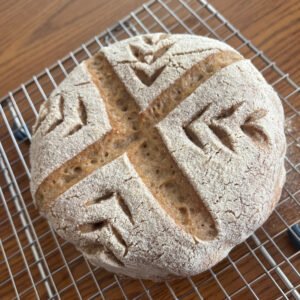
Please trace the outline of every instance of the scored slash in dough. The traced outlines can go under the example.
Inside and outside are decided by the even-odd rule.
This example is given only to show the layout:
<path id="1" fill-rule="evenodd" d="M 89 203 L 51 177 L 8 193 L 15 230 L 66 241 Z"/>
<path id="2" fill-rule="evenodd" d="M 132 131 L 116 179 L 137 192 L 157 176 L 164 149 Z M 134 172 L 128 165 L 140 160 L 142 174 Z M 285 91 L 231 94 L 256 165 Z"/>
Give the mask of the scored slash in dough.
<path id="1" fill-rule="evenodd" d="M 284 159 L 286 145 L 283 127 L 284 121 L 282 106 L 278 96 L 253 65 L 228 45 L 209 38 L 187 35 L 150 34 L 134 37 L 101 49 L 98 54 L 77 66 L 50 96 L 48 101 L 42 105 L 35 125 L 30 154 L 32 173 L 31 190 L 37 206 L 59 235 L 71 242 L 94 264 L 116 273 L 138 278 L 160 280 L 181 276 L 193 275 L 208 269 L 224 258 L 233 247 L 247 238 L 267 219 L 279 199 L 285 178 Z"/>

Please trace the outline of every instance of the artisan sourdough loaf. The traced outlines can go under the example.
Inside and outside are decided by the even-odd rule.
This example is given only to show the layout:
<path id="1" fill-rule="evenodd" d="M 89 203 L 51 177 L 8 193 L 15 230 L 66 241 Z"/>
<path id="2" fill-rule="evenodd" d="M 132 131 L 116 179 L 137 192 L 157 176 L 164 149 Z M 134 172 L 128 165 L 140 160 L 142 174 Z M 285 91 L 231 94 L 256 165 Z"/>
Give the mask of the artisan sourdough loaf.
<path id="1" fill-rule="evenodd" d="M 93 263 L 113 272 L 139 278 L 158 280 L 179 276 L 193 275 L 209 268 L 224 258 L 233 247 L 244 240 L 267 219 L 279 198 L 285 178 L 284 159 L 286 145 L 283 127 L 284 120 L 282 107 L 278 96 L 252 64 L 228 45 L 209 38 L 185 35 L 148 34 L 131 38 L 102 49 L 98 54 L 78 65 L 50 96 L 41 107 L 38 119 L 33 129 L 34 133 L 30 152 L 32 171 L 31 191 L 38 207 L 59 235 L 71 242 Z"/>

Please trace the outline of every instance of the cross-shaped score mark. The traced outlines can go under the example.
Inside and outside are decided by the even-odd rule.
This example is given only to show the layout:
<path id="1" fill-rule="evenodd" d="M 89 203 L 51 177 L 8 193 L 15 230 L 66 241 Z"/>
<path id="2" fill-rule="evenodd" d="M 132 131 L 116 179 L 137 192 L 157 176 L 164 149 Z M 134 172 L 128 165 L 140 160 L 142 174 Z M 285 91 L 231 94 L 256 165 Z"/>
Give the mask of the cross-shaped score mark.
<path id="1" fill-rule="evenodd" d="M 103 76 L 99 81 L 99 88 L 106 96 L 104 100 L 108 111 L 111 124 L 117 124 L 112 130 L 110 138 L 100 146 L 108 153 L 107 159 L 111 161 L 125 154 L 127 155 L 137 173 L 147 188 L 174 220 L 187 231 L 192 233 L 195 226 L 196 230 L 195 234 L 198 238 L 207 239 L 212 238 L 216 233 L 212 219 L 203 203 L 188 181 L 183 175 L 164 144 L 158 131 L 154 126 L 181 102 L 187 96 L 182 87 L 179 87 L 182 99 L 170 101 L 166 101 L 162 98 L 154 101 L 152 107 L 145 111 L 141 112 L 134 99 L 129 95 L 120 81 L 116 77 L 108 78 Z M 190 217 L 191 211 L 199 215 L 199 220 L 207 220 L 207 226 L 196 226 L 192 222 Z M 105 59 L 101 57 L 103 65 L 101 67 L 104 73 L 107 68 L 111 68 Z M 112 81 L 120 83 L 113 89 L 109 88 Z"/>
<path id="2" fill-rule="evenodd" d="M 242 58 L 232 52 L 218 52 L 209 56 L 195 65 L 156 98 L 145 111 L 141 112 L 133 97 L 129 95 L 124 86 L 104 56 L 100 55 L 90 62 L 89 67 L 90 71 L 98 77 L 97 84 L 104 101 L 111 125 L 113 129 L 102 139 L 86 149 L 48 177 L 39 188 L 35 197 L 40 205 L 50 205 L 58 196 L 92 172 L 126 153 L 145 186 L 171 218 L 184 230 L 189 233 L 197 239 L 208 240 L 212 239 L 218 234 L 213 220 L 205 205 L 189 181 L 182 173 L 163 142 L 159 133 L 154 126 L 163 119 L 180 103 L 196 90 L 198 86 L 219 70 Z"/>

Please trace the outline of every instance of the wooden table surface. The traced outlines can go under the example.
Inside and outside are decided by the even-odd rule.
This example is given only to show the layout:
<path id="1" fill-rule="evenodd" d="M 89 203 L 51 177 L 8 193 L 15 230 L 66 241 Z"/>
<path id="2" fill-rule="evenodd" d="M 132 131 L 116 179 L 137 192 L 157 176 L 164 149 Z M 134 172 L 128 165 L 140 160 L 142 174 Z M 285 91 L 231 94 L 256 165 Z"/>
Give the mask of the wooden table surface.
<path id="1" fill-rule="evenodd" d="M 145 2 L 145 0 L 87 0 L 43 0 L 43 5 L 38 0 L 20 0 L 12 1 L 0 0 L 0 97 L 24 82 L 92 37 L 116 22 L 135 8 Z M 263 51 L 297 82 L 300 83 L 300 4 L 300 0 L 211 0 L 210 2 L 234 25 L 259 48 Z"/>
<path id="2" fill-rule="evenodd" d="M 0 97 L 29 79 L 70 52 L 126 15 L 135 8 L 145 2 L 144 0 L 43 0 L 24 0 L 8 1 L 0 0 Z M 255 45 L 262 50 L 298 83 L 300 83 L 300 73 L 299 69 L 300 61 L 300 0 L 209 0 L 213 5 Z M 200 284 L 206 299 L 223 299 L 222 292 L 218 286 L 210 281 L 206 284 Z M 229 290 L 232 286 L 245 285 L 233 270 L 220 275 L 220 280 L 228 284 Z M 251 278 L 257 275 L 260 270 L 253 258 L 252 263 L 242 260 L 239 267 Z M 169 299 L 169 292 L 164 284 L 152 287 L 152 295 L 156 299 Z M 95 272 L 97 280 L 100 285 L 108 286 L 114 280 L 111 274 L 101 270 Z M 54 281 L 61 290 L 68 282 L 69 276 L 65 269 L 54 274 Z M 82 259 L 71 262 L 69 266 L 75 277 L 80 275 L 87 267 Z M 46 259 L 52 267 L 58 268 L 65 263 L 60 260 L 60 254 L 56 252 Z M 126 288 L 129 295 L 135 295 L 139 283 L 125 279 L 122 283 Z M 45 239 L 41 239 L 41 244 L 46 253 L 57 246 L 51 237 L 47 235 Z M 37 232 L 45 232 L 48 227 L 45 221 L 40 219 L 37 211 L 32 209 L 32 213 L 38 222 L 37 227 Z M 63 246 L 63 251 L 67 261 L 78 254 L 72 245 L 68 244 Z M 93 279 L 88 278 L 77 285 L 87 294 L 92 291 Z M 13 285 L 7 285 L 6 289 L 0 290 L 0 299 L 10 299 L 13 294 Z M 293 223 L 299 217 L 298 206 L 293 210 L 289 208 L 292 204 L 285 208 L 284 213 L 289 209 L 288 219 Z M 174 284 L 181 293 L 190 290 L 190 284 L 186 279 Z M 269 300 L 268 287 L 273 283 L 263 282 L 258 284 L 257 289 Z M 14 149 L 14 145 L 7 139 L 1 138 L 10 134 L 0 131 L 0 140 L 5 149 Z M 106 292 L 106 298 L 111 299 L 123 299 L 122 295 L 116 296 L 120 289 L 116 287 Z M 16 242 L 8 240 L 4 245 L 5 251 L 13 253 L 17 246 Z M 232 257 L 239 257 L 246 251 L 241 244 L 232 251 Z M 23 268 L 20 255 L 11 263 L 17 270 Z M 202 282 L 209 274 L 204 272 L 193 278 L 196 284 Z M 299 151 L 288 153 L 294 163 L 300 162 Z M 10 150 L 8 160 L 21 164 L 17 159 L 17 154 Z M 31 202 L 30 192 L 27 188 L 23 194 L 24 199 Z M 28 144 L 22 144 L 21 151 L 27 153 L 25 159 L 28 161 Z M 270 230 L 274 230 L 272 226 L 277 222 L 274 216 L 269 223 Z M 9 275 L 0 271 L 0 280 L 6 280 Z M 214 267 L 218 270 L 227 264 L 224 262 Z M 30 284 L 21 278 L 20 286 Z M 0 219 L 6 217 L 5 212 L 0 210 Z M 68 289 L 65 294 L 66 298 L 73 294 Z M 291 177 L 291 189 L 298 190 L 299 186 L 293 186 Z M 4 190 L 4 196 L 10 193 L 7 186 Z M 23 188 L 28 186 L 28 180 L 24 180 Z M 19 237 L 22 241 L 25 232 L 21 232 Z M 27 299 L 33 299 L 31 290 Z M 0 187 L 4 186 L 1 176 L 0 177 Z M 0 129 L 5 128 L 0 119 Z M 294 135 L 299 138 L 299 133 L 292 131 Z M 187 299 L 194 299 L 195 294 L 191 295 Z M 30 249 L 26 248 L 25 254 L 30 253 Z M 295 264 L 300 268 L 299 260 Z M 276 252 L 273 256 L 277 259 Z M 60 244 L 64 242 L 59 239 Z M 242 299 L 253 299 L 246 297 Z"/>

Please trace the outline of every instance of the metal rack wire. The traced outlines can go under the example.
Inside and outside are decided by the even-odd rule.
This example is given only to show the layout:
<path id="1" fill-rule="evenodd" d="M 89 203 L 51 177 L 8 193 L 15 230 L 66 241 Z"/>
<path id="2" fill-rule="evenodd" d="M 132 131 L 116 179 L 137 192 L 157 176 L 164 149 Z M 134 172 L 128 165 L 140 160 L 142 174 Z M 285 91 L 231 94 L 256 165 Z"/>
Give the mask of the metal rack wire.
<path id="1" fill-rule="evenodd" d="M 47 69 L 0 100 L 0 237 L 0 299 L 70 299 L 242 299 L 300 299 L 300 253 L 289 241 L 287 233 L 300 219 L 300 106 L 299 87 L 271 61 L 210 5 L 203 0 L 158 0 L 152 1 L 135 11 L 105 32 L 95 37 Z M 235 248 L 226 259 L 208 271 L 193 277 L 171 282 L 160 283 L 122 278 L 90 265 L 72 245 L 60 239 L 38 213 L 33 204 L 29 189 L 30 175 L 28 153 L 31 137 L 29 128 L 33 125 L 39 107 L 49 94 L 79 62 L 95 53 L 103 46 L 140 33 L 157 32 L 188 33 L 210 36 L 225 41 L 237 49 L 254 63 L 280 95 L 286 116 L 286 132 L 288 144 L 286 161 L 287 181 L 280 201 L 270 219 L 246 241 Z"/>

